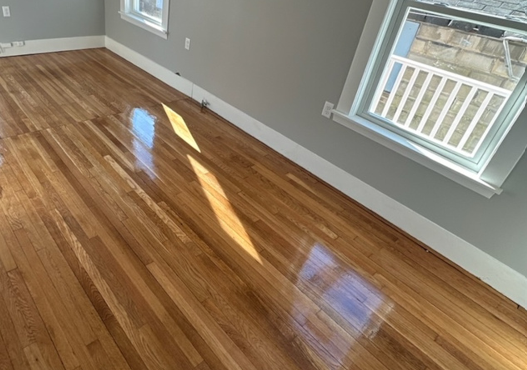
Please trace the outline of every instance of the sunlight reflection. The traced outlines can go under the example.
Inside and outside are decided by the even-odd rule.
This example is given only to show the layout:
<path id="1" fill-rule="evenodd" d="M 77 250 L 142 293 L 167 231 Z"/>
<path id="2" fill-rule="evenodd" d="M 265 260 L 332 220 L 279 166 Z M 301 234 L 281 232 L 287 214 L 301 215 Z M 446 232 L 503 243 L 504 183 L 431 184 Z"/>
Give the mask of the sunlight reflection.
<path id="1" fill-rule="evenodd" d="M 201 186 L 203 192 L 206 196 L 215 215 L 215 216 L 223 230 L 235 241 L 251 256 L 262 265 L 260 257 L 257 250 L 251 240 L 238 216 L 228 200 L 222 187 L 215 176 L 196 160 L 192 156 L 187 156 L 189 162 L 192 166 Z M 220 194 L 226 201 L 216 198 L 208 189 L 212 189 Z"/>
<path id="2" fill-rule="evenodd" d="M 152 115 L 147 111 L 143 109 L 139 108 L 134 108 L 131 113 L 132 130 L 136 136 L 141 138 L 145 145 L 152 149 L 154 144 L 155 132 L 156 117 Z"/>
<path id="3" fill-rule="evenodd" d="M 323 245 L 316 243 L 311 250 L 299 273 L 299 277 L 306 283 L 316 285 L 321 291 L 321 298 L 331 304 L 338 312 L 356 331 L 355 338 L 363 336 L 373 339 L 377 334 L 394 307 L 393 302 L 376 287 L 355 271 L 339 262 L 331 251 Z M 322 342 L 327 341 L 338 343 L 343 343 L 338 332 L 327 330 L 322 334 L 319 330 L 306 326 L 309 335 Z M 352 347 L 342 350 L 342 358 L 337 359 L 342 363 L 346 363 L 353 355 Z"/>
<path id="4" fill-rule="evenodd" d="M 192 147 L 197 151 L 201 153 L 201 151 L 193 136 L 187 126 L 183 118 L 177 113 L 167 106 L 163 104 L 164 109 L 175 133 L 188 144 Z"/>
<path id="5" fill-rule="evenodd" d="M 141 168 L 145 167 L 150 171 L 145 171 L 148 173 L 151 171 L 155 176 L 156 172 L 152 154 L 148 149 L 153 149 L 154 147 L 156 117 L 151 115 L 150 113 L 143 109 L 139 108 L 135 108 L 130 112 L 131 129 L 134 135 L 132 143 L 134 158 L 136 158 L 136 167 Z"/>

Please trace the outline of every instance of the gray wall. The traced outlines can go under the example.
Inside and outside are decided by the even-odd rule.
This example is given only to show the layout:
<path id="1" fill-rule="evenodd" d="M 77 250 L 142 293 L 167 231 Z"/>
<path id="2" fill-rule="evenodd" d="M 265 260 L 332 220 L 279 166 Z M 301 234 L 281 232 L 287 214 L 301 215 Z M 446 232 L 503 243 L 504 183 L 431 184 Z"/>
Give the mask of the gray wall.
<path id="1" fill-rule="evenodd" d="M 321 112 L 325 100 L 337 102 L 343 87 L 372 0 L 270 0 L 262 1 L 240 0 L 172 0 L 168 42 L 119 19 L 119 0 L 106 0 L 106 27 L 107 35 L 188 79 L 345 170 L 527 276 L 527 157 L 522 159 L 504 186 L 504 193 L 489 200 L 359 135 L 348 129 L 322 117 Z M 192 38 L 191 51 L 184 51 L 184 37 Z"/>
<path id="2" fill-rule="evenodd" d="M 0 12 L 0 42 L 5 42 L 31 40 L 68 37 L 100 35 L 105 35 L 104 23 L 104 0 L 1 0 L 0 6 L 10 6 L 11 18 L 3 18 Z"/>

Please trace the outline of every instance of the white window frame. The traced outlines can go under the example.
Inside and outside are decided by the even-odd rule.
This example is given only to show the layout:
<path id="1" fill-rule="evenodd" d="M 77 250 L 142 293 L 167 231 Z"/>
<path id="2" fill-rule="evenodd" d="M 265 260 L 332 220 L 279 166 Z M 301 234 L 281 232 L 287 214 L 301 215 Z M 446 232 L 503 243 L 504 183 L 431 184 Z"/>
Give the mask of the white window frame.
<path id="1" fill-rule="evenodd" d="M 410 139 L 358 115 L 360 102 L 369 81 L 369 77 L 375 68 L 375 58 L 382 50 L 386 33 L 395 31 L 389 29 L 393 18 L 402 8 L 403 0 L 373 0 L 371 8 L 342 93 L 337 107 L 333 112 L 333 120 L 427 167 L 488 198 L 503 191 L 501 187 L 525 151 L 527 144 L 527 110 L 522 109 L 525 105 L 525 91 L 522 92 L 522 97 L 516 99 L 513 109 L 518 112 L 513 124 L 509 126 L 509 132 L 504 135 L 494 151 L 488 157 L 487 161 L 477 170 L 470 169 L 427 148 Z"/>
<path id="2" fill-rule="evenodd" d="M 121 0 L 121 7 L 120 14 L 122 19 L 151 32 L 165 39 L 169 38 L 168 37 L 169 1 L 170 0 L 163 0 L 163 9 L 161 23 L 156 19 L 135 10 L 135 8 L 139 0 Z"/>

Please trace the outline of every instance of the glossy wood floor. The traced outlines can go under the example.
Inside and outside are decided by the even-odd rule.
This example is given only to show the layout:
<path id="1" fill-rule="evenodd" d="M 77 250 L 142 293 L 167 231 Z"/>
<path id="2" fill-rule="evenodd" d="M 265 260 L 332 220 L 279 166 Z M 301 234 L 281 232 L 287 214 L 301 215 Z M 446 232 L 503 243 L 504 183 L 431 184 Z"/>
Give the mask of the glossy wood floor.
<path id="1" fill-rule="evenodd" d="M 196 104 L 103 48 L 96 50 L 0 59 L 0 233 L 0 369 L 152 369 L 237 369 L 241 370 L 334 369 L 390 370 L 427 369 L 527 369 L 527 313 L 487 287 L 435 256 L 346 197 L 208 111 L 202 113 Z"/>

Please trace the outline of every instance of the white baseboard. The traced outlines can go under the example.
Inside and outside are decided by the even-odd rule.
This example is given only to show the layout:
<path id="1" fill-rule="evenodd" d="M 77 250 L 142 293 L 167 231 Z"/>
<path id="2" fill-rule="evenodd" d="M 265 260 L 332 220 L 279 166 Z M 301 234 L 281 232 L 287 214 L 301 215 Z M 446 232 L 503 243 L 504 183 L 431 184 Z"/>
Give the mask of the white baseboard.
<path id="1" fill-rule="evenodd" d="M 511 268 L 469 243 L 341 169 L 333 164 L 210 93 L 175 74 L 147 58 L 107 37 L 107 48 L 138 66 L 144 70 L 199 102 L 205 99 L 210 103 L 209 108 L 238 127 L 317 176 L 416 238 L 523 307 L 527 307 L 527 278 Z"/>
<path id="2" fill-rule="evenodd" d="M 4 48 L 4 53 L 0 53 L 0 57 L 5 57 L 25 55 L 45 53 L 65 51 L 85 49 L 105 47 L 105 36 L 88 36 L 82 37 L 60 38 L 36 40 L 13 40 L 10 42 L 19 41 L 24 41 L 26 45 L 19 47 Z"/>
<path id="3" fill-rule="evenodd" d="M 119 43 L 108 37 L 106 37 L 106 48 L 127 60 L 155 77 L 172 87 L 189 96 L 193 95 L 192 94 L 193 83 L 183 78 L 172 71 L 156 63 L 133 50 Z"/>

